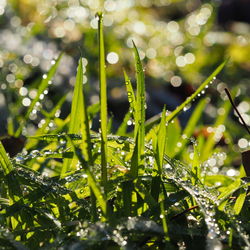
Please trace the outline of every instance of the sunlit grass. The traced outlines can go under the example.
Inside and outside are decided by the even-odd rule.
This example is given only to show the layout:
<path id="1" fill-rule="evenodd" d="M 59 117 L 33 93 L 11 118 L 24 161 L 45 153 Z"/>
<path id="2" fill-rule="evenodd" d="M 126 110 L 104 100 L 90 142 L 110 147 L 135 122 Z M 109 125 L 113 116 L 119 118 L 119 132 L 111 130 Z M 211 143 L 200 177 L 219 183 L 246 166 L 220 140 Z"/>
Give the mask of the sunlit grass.
<path id="1" fill-rule="evenodd" d="M 244 175 L 233 178 L 220 174 L 207 175 L 208 169 L 203 166 L 204 161 L 216 151 L 212 133 L 207 139 L 200 135 L 196 142 L 192 137 L 208 100 L 204 97 L 200 99 L 184 130 L 178 122 L 178 115 L 203 94 L 211 81 L 219 74 L 225 65 L 225 61 L 208 77 L 192 95 L 170 114 L 165 106 L 160 116 L 147 124 L 145 116 L 146 104 L 144 70 L 136 45 L 134 47 L 136 89 L 134 90 L 125 69 L 124 76 L 130 108 L 116 135 L 108 134 L 107 89 L 102 13 L 98 13 L 99 82 L 100 90 L 100 104 L 87 107 L 87 98 L 83 78 L 82 58 L 80 56 L 75 83 L 70 115 L 66 118 L 56 120 L 58 126 L 52 133 L 48 133 L 44 126 L 38 129 L 34 136 L 30 136 L 26 145 L 27 152 L 10 159 L 2 144 L 0 144 L 1 183 L 1 216 L 2 228 L 0 245 L 26 247 L 36 249 L 42 247 L 49 248 L 72 247 L 76 244 L 79 248 L 130 249 L 150 248 L 161 249 L 178 249 L 181 244 L 193 250 L 197 245 L 209 249 L 222 249 L 223 245 L 227 247 L 250 248 L 250 243 L 245 232 L 246 228 L 238 220 L 248 221 L 248 181 L 241 179 Z M 42 93 L 54 75 L 60 60 L 60 56 L 39 87 L 38 93 Z M 225 111 L 214 123 L 215 127 L 224 124 L 230 109 L 230 103 L 226 100 L 222 106 Z M 100 134 L 91 130 L 92 118 L 100 111 Z M 23 122 L 15 133 L 18 137 L 38 99 L 34 99 L 24 118 Z M 52 120 L 57 108 L 61 107 L 66 98 L 62 98 L 50 113 L 45 113 L 47 124 Z M 134 127 L 133 133 L 127 133 L 127 124 L 133 117 Z M 190 159 L 190 147 L 193 155 Z"/>

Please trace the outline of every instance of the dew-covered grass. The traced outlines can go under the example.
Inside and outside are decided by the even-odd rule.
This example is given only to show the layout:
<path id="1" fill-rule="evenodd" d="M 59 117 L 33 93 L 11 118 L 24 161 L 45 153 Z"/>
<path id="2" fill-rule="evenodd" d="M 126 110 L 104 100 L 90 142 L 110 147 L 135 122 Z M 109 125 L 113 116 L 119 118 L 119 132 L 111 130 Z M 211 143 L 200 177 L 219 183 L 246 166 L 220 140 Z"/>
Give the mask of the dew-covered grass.
<path id="1" fill-rule="evenodd" d="M 108 134 L 107 91 L 104 39 L 101 13 L 98 13 L 99 81 L 100 103 L 87 107 L 87 97 L 83 77 L 82 59 L 80 56 L 75 83 L 70 115 L 64 119 L 54 116 L 64 103 L 65 97 L 61 98 L 49 114 L 44 112 L 46 119 L 34 135 L 28 136 L 24 151 L 11 159 L 0 143 L 1 213 L 0 245 L 2 249 L 165 249 L 249 249 L 249 199 L 248 190 L 249 182 L 242 165 L 238 176 L 230 176 L 215 168 L 215 160 L 222 167 L 226 159 L 224 151 L 216 151 L 216 137 L 225 130 L 224 124 L 231 107 L 230 101 L 226 99 L 222 105 L 224 112 L 218 115 L 214 124 L 215 130 L 206 137 L 202 134 L 192 137 L 208 101 L 205 91 L 224 67 L 227 61 L 221 63 L 190 97 L 170 114 L 165 106 L 160 116 L 145 122 L 146 99 L 143 64 L 141 60 L 135 42 L 133 51 L 135 63 L 136 88 L 134 89 L 124 69 L 124 79 L 130 108 L 116 134 Z M 61 54 L 41 81 L 37 96 L 32 102 L 16 131 L 12 133 L 16 137 L 20 136 L 30 115 L 35 108 L 41 94 L 48 88 L 63 55 Z M 182 129 L 177 116 L 195 101 L 198 102 L 186 126 Z M 100 132 L 95 132 L 91 129 L 92 119 L 99 113 L 100 120 Z M 52 121 L 57 127 L 51 132 L 46 129 Z M 132 124 L 134 128 L 132 132 L 126 129 Z"/>

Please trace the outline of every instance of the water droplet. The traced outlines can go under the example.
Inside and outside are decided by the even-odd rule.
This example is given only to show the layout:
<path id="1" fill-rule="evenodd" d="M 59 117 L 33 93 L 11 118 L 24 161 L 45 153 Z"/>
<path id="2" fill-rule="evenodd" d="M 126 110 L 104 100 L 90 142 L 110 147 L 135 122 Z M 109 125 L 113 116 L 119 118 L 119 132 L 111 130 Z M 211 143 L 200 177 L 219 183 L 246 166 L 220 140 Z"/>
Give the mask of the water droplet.
<path id="1" fill-rule="evenodd" d="M 127 121 L 127 125 L 130 126 L 134 123 L 133 122 L 131 119 Z"/>
<path id="2" fill-rule="evenodd" d="M 24 161 L 25 160 L 24 157 L 20 156 L 17 156 L 13 159 L 18 163 L 20 163 Z"/>

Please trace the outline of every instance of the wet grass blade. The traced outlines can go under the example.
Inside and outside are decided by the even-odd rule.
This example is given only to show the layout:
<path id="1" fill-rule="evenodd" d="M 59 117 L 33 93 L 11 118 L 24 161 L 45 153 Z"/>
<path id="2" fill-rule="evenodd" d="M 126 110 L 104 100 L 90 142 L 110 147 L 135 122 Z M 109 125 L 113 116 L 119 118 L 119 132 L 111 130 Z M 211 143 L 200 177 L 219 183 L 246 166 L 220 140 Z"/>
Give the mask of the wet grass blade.
<path id="1" fill-rule="evenodd" d="M 22 132 L 22 130 L 25 125 L 26 120 L 28 119 L 35 106 L 39 100 L 41 94 L 45 91 L 48 86 L 50 82 L 54 76 L 59 65 L 59 63 L 63 55 L 63 53 L 62 52 L 52 66 L 47 74 L 43 76 L 43 78 L 39 86 L 36 97 L 34 98 L 29 107 L 23 121 L 15 133 L 15 137 L 19 137 Z"/>
<path id="2" fill-rule="evenodd" d="M 170 239 L 168 231 L 169 231 L 168 229 L 167 220 L 165 214 L 165 208 L 164 203 L 162 200 L 160 203 L 160 207 L 161 213 L 160 217 L 162 221 L 163 228 L 165 241 L 168 242 L 170 241 Z"/>
<path id="3" fill-rule="evenodd" d="M 37 130 L 34 136 L 37 136 L 46 134 L 46 130 L 49 125 L 50 121 L 54 119 L 56 114 L 61 107 L 65 101 L 66 99 L 66 95 L 64 95 L 58 102 L 52 110 L 48 113 L 47 118 L 46 118 L 44 123 L 41 128 L 37 129 Z M 28 142 L 25 147 L 27 151 L 28 150 L 32 148 L 32 147 L 36 146 L 37 142 L 33 141 L 28 141 Z"/>
<path id="4" fill-rule="evenodd" d="M 137 91 L 135 109 L 135 128 L 134 133 L 135 143 L 135 147 L 132 158 L 131 163 L 131 174 L 135 179 L 138 175 L 139 166 L 143 163 L 143 157 L 145 145 L 145 108 L 146 104 L 145 99 L 145 85 L 144 74 L 142 64 L 140 58 L 139 53 L 135 44 L 133 43 L 134 47 L 134 51 L 136 68 L 136 75 Z"/>
<path id="5" fill-rule="evenodd" d="M 218 66 L 214 71 L 200 86 L 194 93 L 190 96 L 179 106 L 169 115 L 167 117 L 166 122 L 170 122 L 181 112 L 193 101 L 194 101 L 196 97 L 200 95 L 202 91 L 204 91 L 209 84 L 222 70 L 228 61 L 229 60 L 226 60 Z M 146 130 L 149 131 L 153 126 L 159 122 L 161 116 L 157 115 L 156 116 L 151 118 L 147 123 L 146 126 Z"/>
<path id="6" fill-rule="evenodd" d="M 158 203 L 160 192 L 161 178 L 163 165 L 164 159 L 165 149 L 167 138 L 166 118 L 166 108 L 164 105 L 164 108 L 162 112 L 162 116 L 157 133 L 157 135 L 155 138 L 156 142 L 154 143 L 156 164 L 158 169 L 158 175 L 152 178 L 151 187 L 151 193 L 154 198 Z M 154 141 L 154 136 L 153 139 Z"/>
<path id="7" fill-rule="evenodd" d="M 162 116 L 159 128 L 157 135 L 157 142 L 156 155 L 156 159 L 158 167 L 159 174 L 161 174 L 162 170 L 164 157 L 166 141 L 167 140 L 166 135 L 167 137 L 166 120 L 166 108 L 165 106 L 162 112 Z"/>
<path id="8" fill-rule="evenodd" d="M 70 116 L 70 120 L 68 133 L 71 134 L 75 134 L 79 133 L 81 124 L 82 123 L 84 119 L 83 117 L 84 113 L 83 102 L 83 86 L 82 77 L 83 71 L 81 59 L 80 58 L 77 72 L 76 81 L 74 89 Z M 71 168 L 72 160 L 70 159 L 65 159 L 63 163 L 62 169 L 61 172 L 61 177 Z"/>
<path id="9" fill-rule="evenodd" d="M 130 107 L 130 113 L 131 111 L 135 120 L 136 113 L 136 109 L 135 104 L 136 106 L 136 100 L 134 92 L 131 81 L 130 80 L 125 70 L 124 71 L 124 76 L 126 88 L 127 92 L 128 100 Z"/>
<path id="10" fill-rule="evenodd" d="M 80 124 L 82 140 L 82 151 L 85 158 L 89 163 L 91 166 L 93 165 L 91 149 L 92 145 L 91 141 L 90 132 L 89 119 L 87 106 L 83 89 L 82 90 L 82 106 L 83 104 L 82 111 L 82 115 L 80 115 Z M 79 71 L 81 72 L 83 72 L 83 68 L 82 59 L 81 57 L 79 64 Z M 79 75 L 79 79 L 80 84 L 83 84 L 83 75 L 82 73 Z"/>
<path id="11" fill-rule="evenodd" d="M 0 143 L 0 164 L 3 171 L 5 175 L 9 174 L 13 169 L 13 167 L 8 155 L 7 154 L 1 142 Z"/>
<path id="12" fill-rule="evenodd" d="M 67 140 L 68 138 L 69 143 L 73 150 L 77 158 L 81 164 L 87 175 L 89 187 L 90 187 L 98 202 L 100 206 L 104 216 L 105 218 L 107 215 L 107 208 L 106 201 L 103 194 L 102 195 L 101 189 L 98 185 L 98 182 L 96 181 L 94 176 L 90 170 L 90 169 L 87 163 L 82 156 L 82 151 L 75 147 L 75 146 L 70 138 L 68 136 Z"/>
<path id="13" fill-rule="evenodd" d="M 183 111 L 185 107 L 189 105 L 197 96 L 201 94 L 201 93 L 209 84 L 221 71 L 224 67 L 228 60 L 225 60 L 224 62 L 220 64 L 210 76 L 201 84 L 199 88 L 178 107 L 168 116 L 167 117 L 167 121 L 165 122 L 171 122 L 179 113 Z"/>
<path id="14" fill-rule="evenodd" d="M 105 61 L 104 37 L 103 32 L 103 14 L 99 12 L 98 14 L 97 12 L 98 22 L 98 26 L 99 58 L 99 74 L 100 96 L 100 104 L 101 134 L 101 168 L 102 182 L 105 187 L 107 183 L 107 91 Z"/>
<path id="15" fill-rule="evenodd" d="M 240 192 L 239 196 L 237 198 L 233 208 L 235 212 L 236 215 L 238 215 L 241 211 L 245 201 L 247 194 L 247 189 L 243 188 L 240 188 L 239 192 L 240 190 Z"/>

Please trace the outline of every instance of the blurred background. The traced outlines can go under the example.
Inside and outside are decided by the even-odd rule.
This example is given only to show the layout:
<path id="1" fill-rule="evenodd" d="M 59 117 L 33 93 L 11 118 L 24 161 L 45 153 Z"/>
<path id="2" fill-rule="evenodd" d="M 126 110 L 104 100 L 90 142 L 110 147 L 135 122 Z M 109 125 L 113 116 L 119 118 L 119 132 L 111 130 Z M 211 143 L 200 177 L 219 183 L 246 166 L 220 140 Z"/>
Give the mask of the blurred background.
<path id="1" fill-rule="evenodd" d="M 43 115 L 41 110 L 50 111 L 58 101 L 63 94 L 67 94 L 66 101 L 60 110 L 56 113 L 57 117 L 65 118 L 69 112 L 78 59 L 81 51 L 83 56 L 84 72 L 84 82 L 88 95 L 89 104 L 97 103 L 99 99 L 98 80 L 98 71 L 97 20 L 94 14 L 102 8 L 104 14 L 105 38 L 109 102 L 108 103 L 110 116 L 114 116 L 113 131 L 120 124 L 129 106 L 125 89 L 123 75 L 123 68 L 125 68 L 134 84 L 134 63 L 132 47 L 132 39 L 136 43 L 145 68 L 147 97 L 147 119 L 161 112 L 165 103 L 170 111 L 182 102 L 199 86 L 226 57 L 231 59 L 223 71 L 206 92 L 209 102 L 206 107 L 200 126 L 200 131 L 209 130 L 210 126 L 218 115 L 224 112 L 221 107 L 226 98 L 224 87 L 237 90 L 235 101 L 247 124 L 250 125 L 250 62 L 249 58 L 250 50 L 250 0 L 205 1 L 193 0 L 108 0 L 104 1 L 90 0 L 0 0 L 0 118 L 0 135 L 6 134 L 8 120 L 14 120 L 17 127 L 19 119 L 24 114 L 36 94 L 36 90 L 42 78 L 61 51 L 65 52 L 58 71 L 49 89 L 41 98 L 40 106 L 30 116 L 30 121 L 23 133 L 31 135 L 43 122 Z M 232 112 L 223 131 L 228 133 L 234 144 L 233 150 L 238 151 L 245 150 L 250 146 L 246 131 L 240 126 L 237 118 Z M 196 103 L 180 116 L 180 125 L 185 126 L 192 111 Z M 53 130 L 55 123 L 48 128 Z"/>

